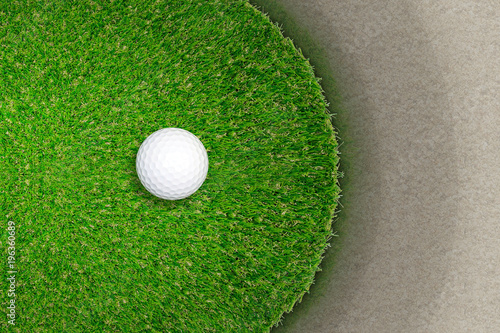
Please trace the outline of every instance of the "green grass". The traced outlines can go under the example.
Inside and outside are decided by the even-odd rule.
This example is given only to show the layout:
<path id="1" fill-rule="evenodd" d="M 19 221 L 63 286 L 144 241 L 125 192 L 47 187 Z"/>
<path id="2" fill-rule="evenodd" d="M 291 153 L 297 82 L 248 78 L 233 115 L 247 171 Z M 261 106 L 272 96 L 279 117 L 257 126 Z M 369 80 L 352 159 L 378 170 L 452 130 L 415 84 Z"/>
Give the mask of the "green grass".
<path id="1" fill-rule="evenodd" d="M 17 318 L 15 332 L 266 332 L 307 293 L 332 235 L 332 222 L 339 197 L 337 142 L 322 90 L 308 61 L 268 18 L 244 1 L 117 1 L 28 1 L 0 4 L 0 210 L 5 232 L 0 240 L 7 267 L 7 221 L 16 222 Z M 210 166 L 206 182 L 192 197 L 178 201 L 165 201 L 152 196 L 142 187 L 135 173 L 135 156 L 142 141 L 151 133 L 163 127 L 181 127 L 197 135 L 207 148 Z M 1 308 L 5 318 L 8 286 L 3 278 Z M 0 328 L 5 331 L 9 323 L 3 319 Z"/>
<path id="2" fill-rule="evenodd" d="M 336 238 L 330 241 L 330 245 L 320 265 L 320 270 L 316 273 L 314 283 L 299 304 L 295 305 L 293 311 L 282 318 L 279 326 L 273 328 L 272 332 L 287 332 L 295 330 L 298 319 L 309 316 L 309 311 L 314 311 L 315 306 L 331 285 L 332 278 L 334 278 L 338 259 L 342 249 L 349 226 L 346 222 L 350 204 L 349 200 L 350 184 L 353 173 L 351 162 L 359 152 L 359 148 L 352 139 L 352 130 L 348 126 L 347 120 L 349 112 L 344 106 L 336 78 L 341 74 L 337 71 L 343 64 L 332 62 L 332 57 L 323 44 L 312 31 L 302 25 L 299 18 L 295 17 L 292 10 L 280 0 L 250 0 L 251 4 L 268 15 L 273 22 L 278 22 L 284 36 L 292 38 L 295 46 L 299 49 L 310 62 L 314 69 L 315 74 L 321 78 L 321 86 L 328 104 L 327 110 L 332 116 L 332 121 L 338 133 L 337 139 L 339 143 L 338 152 L 341 157 L 338 170 L 339 184 L 343 194 L 338 202 L 339 208 L 336 213 L 336 217 L 332 223 L 332 229 L 335 233 Z"/>

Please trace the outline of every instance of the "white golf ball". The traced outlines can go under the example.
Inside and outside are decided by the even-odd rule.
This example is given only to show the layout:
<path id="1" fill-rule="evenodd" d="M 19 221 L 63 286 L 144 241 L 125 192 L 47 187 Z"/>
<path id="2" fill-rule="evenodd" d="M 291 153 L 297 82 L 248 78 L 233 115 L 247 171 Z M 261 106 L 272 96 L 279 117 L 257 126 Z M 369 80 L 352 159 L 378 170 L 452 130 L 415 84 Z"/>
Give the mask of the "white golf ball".
<path id="1" fill-rule="evenodd" d="M 205 180 L 207 175 L 209 162 L 207 152 L 202 143 L 195 135 L 186 130 L 178 128 L 164 128 L 153 133 L 142 143 L 137 154 L 136 163 L 137 173 L 142 184 L 150 193 L 160 198 L 168 200 L 177 200 L 185 198 L 191 195 L 199 189 Z"/>

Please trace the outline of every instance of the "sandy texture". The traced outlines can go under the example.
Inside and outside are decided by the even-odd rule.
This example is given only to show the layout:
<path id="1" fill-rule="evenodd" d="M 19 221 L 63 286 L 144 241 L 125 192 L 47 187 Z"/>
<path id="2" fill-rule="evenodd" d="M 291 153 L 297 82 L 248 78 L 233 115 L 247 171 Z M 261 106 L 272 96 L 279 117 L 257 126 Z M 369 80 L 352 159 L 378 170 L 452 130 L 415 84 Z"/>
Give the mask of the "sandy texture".
<path id="1" fill-rule="evenodd" d="M 350 186 L 344 193 L 346 234 L 343 249 L 336 260 L 335 267 L 321 276 L 319 281 L 327 287 L 314 289 L 275 332 L 500 332 L 500 2 L 491 0 L 388 1 L 278 0 L 292 20 L 303 27 L 325 50 L 344 101 L 343 106 L 346 112 L 338 115 L 336 121 L 347 129 L 342 133 L 352 141 L 341 148 L 358 152 L 350 161 Z"/>

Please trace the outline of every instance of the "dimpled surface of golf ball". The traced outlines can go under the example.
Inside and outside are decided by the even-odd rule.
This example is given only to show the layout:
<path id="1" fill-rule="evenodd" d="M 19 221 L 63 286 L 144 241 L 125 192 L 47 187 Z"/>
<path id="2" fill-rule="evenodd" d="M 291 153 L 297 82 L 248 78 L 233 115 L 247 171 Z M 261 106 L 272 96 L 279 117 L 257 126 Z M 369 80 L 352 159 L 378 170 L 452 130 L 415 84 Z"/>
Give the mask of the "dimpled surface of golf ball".
<path id="1" fill-rule="evenodd" d="M 150 193 L 160 198 L 168 200 L 176 200 L 183 199 L 191 195 L 199 189 L 205 180 L 207 175 L 209 162 L 207 152 L 202 143 L 195 135 L 186 130 L 178 128 L 164 128 L 153 133 L 142 143 L 137 154 L 136 163 L 137 173 L 142 184 Z"/>

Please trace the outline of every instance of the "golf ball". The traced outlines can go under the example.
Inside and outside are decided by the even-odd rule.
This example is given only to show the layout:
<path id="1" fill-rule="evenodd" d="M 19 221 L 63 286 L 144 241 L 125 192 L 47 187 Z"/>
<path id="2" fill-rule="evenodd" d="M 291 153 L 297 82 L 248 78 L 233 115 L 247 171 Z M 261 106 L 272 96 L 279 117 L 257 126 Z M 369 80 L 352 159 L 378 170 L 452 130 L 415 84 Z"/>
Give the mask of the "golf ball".
<path id="1" fill-rule="evenodd" d="M 164 128 L 153 133 L 142 143 L 137 154 L 136 163 L 137 174 L 144 187 L 152 194 L 160 198 L 168 200 L 177 200 L 185 198 L 191 195 L 199 189 L 205 180 L 207 175 L 209 162 L 207 152 L 202 143 L 195 135 L 186 130 L 178 128 Z"/>

